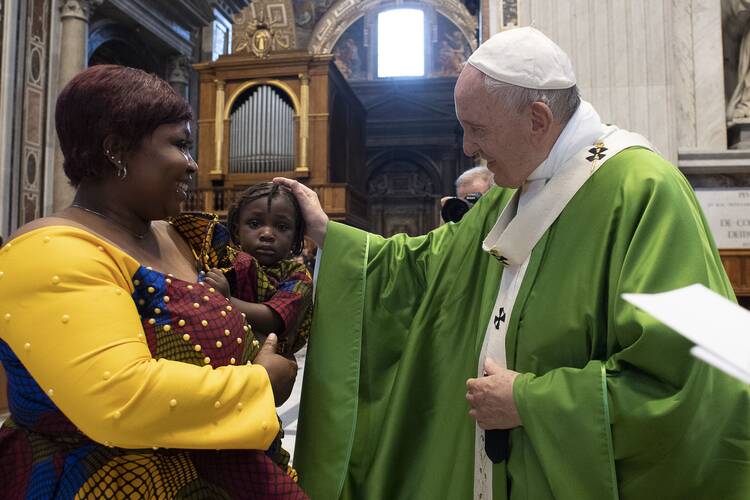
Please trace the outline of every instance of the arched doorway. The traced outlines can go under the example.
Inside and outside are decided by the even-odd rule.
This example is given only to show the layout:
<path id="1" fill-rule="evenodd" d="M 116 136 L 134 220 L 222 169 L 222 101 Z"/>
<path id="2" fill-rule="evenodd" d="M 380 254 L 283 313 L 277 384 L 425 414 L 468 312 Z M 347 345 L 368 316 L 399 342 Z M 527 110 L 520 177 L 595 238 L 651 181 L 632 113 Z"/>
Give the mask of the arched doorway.
<path id="1" fill-rule="evenodd" d="M 430 170 L 413 159 L 407 158 L 394 158 L 373 169 L 367 184 L 370 212 L 371 231 L 387 237 L 399 233 L 405 233 L 411 236 L 422 235 L 439 225 L 439 214 L 438 205 L 440 184 Z"/>
<path id="2" fill-rule="evenodd" d="M 149 49 L 141 40 L 137 33 L 119 24 L 109 20 L 101 20 L 91 24 L 89 43 L 88 66 L 100 64 L 114 64 L 141 69 L 150 73 L 163 75 L 163 69 L 154 56 L 153 49 Z"/>

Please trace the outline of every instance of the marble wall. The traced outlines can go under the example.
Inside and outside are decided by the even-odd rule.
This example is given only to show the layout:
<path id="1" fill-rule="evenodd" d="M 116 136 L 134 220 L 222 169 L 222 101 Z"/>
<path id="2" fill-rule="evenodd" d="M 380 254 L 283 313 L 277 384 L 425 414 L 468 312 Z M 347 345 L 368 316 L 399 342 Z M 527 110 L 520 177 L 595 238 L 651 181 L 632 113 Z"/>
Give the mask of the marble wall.
<path id="1" fill-rule="evenodd" d="M 51 85 L 56 74 L 51 67 L 55 45 L 50 41 L 56 32 L 53 20 L 58 0 L 6 0 L 3 7 L 2 49 L 0 53 L 0 109 L 4 110 L 0 119 L 0 236 L 6 237 L 17 227 L 43 214 L 50 198 L 53 165 L 50 156 L 54 144 L 52 140 L 54 128 L 51 118 L 54 101 L 51 95 Z"/>
<path id="2" fill-rule="evenodd" d="M 516 0 L 519 26 L 533 25 L 555 40 L 571 56 L 583 97 L 593 103 L 605 121 L 641 133 L 650 139 L 665 157 L 676 163 L 679 151 L 696 149 L 707 150 L 726 149 L 726 131 L 724 117 L 723 70 L 720 3 L 714 0 Z M 501 7 L 504 0 L 496 0 Z"/>
<path id="3" fill-rule="evenodd" d="M 722 44 L 722 30 L 721 3 L 714 0 L 672 0 L 672 18 L 673 34 L 672 41 L 675 70 L 674 82 L 679 151 L 702 150 L 725 150 L 727 146 L 726 117 L 726 101 L 724 95 L 724 62 Z"/>

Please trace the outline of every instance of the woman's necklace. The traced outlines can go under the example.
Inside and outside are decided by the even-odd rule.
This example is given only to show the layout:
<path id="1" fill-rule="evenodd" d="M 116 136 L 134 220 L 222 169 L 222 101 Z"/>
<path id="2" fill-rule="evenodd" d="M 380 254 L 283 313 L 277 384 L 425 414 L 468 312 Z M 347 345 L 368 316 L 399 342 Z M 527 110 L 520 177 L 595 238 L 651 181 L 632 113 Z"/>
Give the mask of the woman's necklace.
<path id="1" fill-rule="evenodd" d="M 132 230 L 124 224 L 105 214 L 92 209 L 86 207 L 76 203 L 72 203 L 71 206 L 92 214 L 107 220 L 116 224 L 125 230 L 131 235 L 139 240 L 143 240 L 151 231 L 151 227 L 150 222 L 148 229 L 142 233 L 138 233 Z"/>

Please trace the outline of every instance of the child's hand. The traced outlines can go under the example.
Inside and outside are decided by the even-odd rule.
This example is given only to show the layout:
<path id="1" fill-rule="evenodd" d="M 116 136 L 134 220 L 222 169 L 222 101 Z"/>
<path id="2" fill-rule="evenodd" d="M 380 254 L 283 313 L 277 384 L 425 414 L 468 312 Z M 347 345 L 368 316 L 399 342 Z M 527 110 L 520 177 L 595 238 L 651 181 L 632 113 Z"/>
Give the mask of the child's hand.
<path id="1" fill-rule="evenodd" d="M 227 280 L 222 271 L 216 268 L 212 268 L 205 276 L 205 282 L 215 289 L 227 298 L 231 297 L 230 296 L 230 289 L 229 284 Z"/>

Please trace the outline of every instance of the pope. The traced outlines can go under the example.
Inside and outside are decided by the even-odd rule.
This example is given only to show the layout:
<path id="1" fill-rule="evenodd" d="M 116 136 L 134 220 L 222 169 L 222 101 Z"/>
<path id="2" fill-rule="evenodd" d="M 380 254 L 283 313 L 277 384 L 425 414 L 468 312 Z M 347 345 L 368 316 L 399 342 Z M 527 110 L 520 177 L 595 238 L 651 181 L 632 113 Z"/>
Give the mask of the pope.
<path id="1" fill-rule="evenodd" d="M 655 293 L 699 282 L 730 299 L 734 298 L 708 226 L 687 180 L 641 136 L 603 123 L 592 105 L 580 99 L 570 58 L 536 28 L 520 28 L 496 34 L 473 53 L 456 82 L 455 101 L 467 155 L 484 158 L 497 183 L 459 223 L 449 223 L 421 237 L 394 236 L 388 239 L 327 220 L 314 192 L 294 180 L 280 179 L 300 200 L 311 238 L 322 248 L 312 335 L 305 374 L 296 461 L 303 486 L 313 499 L 645 499 L 738 499 L 750 496 L 750 390 L 689 355 L 690 344 L 667 327 L 622 300 L 622 292 Z"/>

